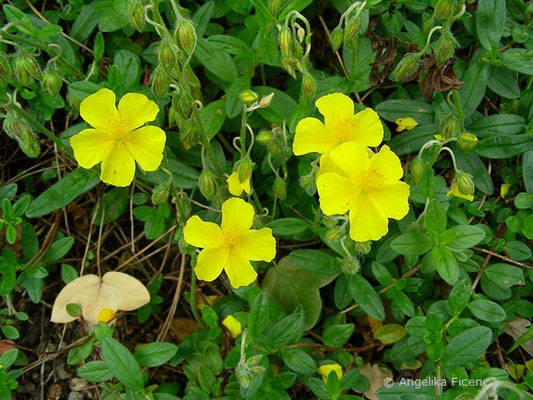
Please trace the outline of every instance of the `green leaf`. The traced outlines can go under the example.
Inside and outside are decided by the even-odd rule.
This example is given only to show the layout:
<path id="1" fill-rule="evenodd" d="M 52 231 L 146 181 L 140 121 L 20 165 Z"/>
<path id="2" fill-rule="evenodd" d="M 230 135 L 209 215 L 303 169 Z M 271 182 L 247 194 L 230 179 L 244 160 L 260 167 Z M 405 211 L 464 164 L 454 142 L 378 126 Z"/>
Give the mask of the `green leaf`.
<path id="1" fill-rule="evenodd" d="M 6 369 L 10 367 L 17 359 L 19 355 L 19 350 L 16 348 L 11 348 L 4 352 L 0 357 L 0 365 L 1 365 Z"/>
<path id="2" fill-rule="evenodd" d="M 442 364 L 448 366 L 463 366 L 469 362 L 477 360 L 485 351 L 492 341 L 492 333 L 490 329 L 484 326 L 480 326 L 465 330 L 454 337 L 449 341 L 445 348 L 444 354 L 441 360 Z"/>
<path id="3" fill-rule="evenodd" d="M 474 301 L 470 303 L 468 307 L 470 311 L 475 317 L 484 321 L 491 322 L 501 322 L 506 318 L 506 314 L 503 308 L 496 303 L 489 300 L 480 299 Z"/>
<path id="4" fill-rule="evenodd" d="M 256 339 L 260 337 L 267 325 L 268 319 L 268 314 L 269 306 L 268 299 L 264 293 L 259 293 L 254 299 L 250 307 L 250 311 L 248 315 L 248 319 L 247 324 L 249 332 L 252 338 Z"/>
<path id="5" fill-rule="evenodd" d="M 349 290 L 352 296 L 352 297 L 362 310 L 375 319 L 382 321 L 385 317 L 385 311 L 381 299 L 376 291 L 370 283 L 360 274 L 353 275 L 345 275 Z"/>
<path id="6" fill-rule="evenodd" d="M 480 60 L 480 57 L 474 58 L 469 66 L 462 79 L 464 81 L 464 85 L 459 92 L 459 96 L 466 115 L 468 117 L 474 112 L 484 96 L 488 79 L 488 66 Z"/>
<path id="7" fill-rule="evenodd" d="M 480 242 L 485 238 L 485 231 L 477 226 L 465 225 L 456 225 L 450 229 L 456 232 L 455 239 L 446 245 L 450 250 L 460 252 L 472 247 L 476 245 Z"/>
<path id="8" fill-rule="evenodd" d="M 101 348 L 104 361 L 109 369 L 121 384 L 130 389 L 139 390 L 144 387 L 144 381 L 140 366 L 139 365 L 134 357 L 126 347 L 116 340 L 109 337 L 107 337 L 102 340 Z"/>
<path id="9" fill-rule="evenodd" d="M 202 109 L 199 113 L 200 117 L 203 127 L 205 133 L 208 138 L 211 139 L 219 132 L 225 120 L 226 116 L 225 107 L 226 109 L 226 100 L 218 100 L 211 103 Z"/>
<path id="10" fill-rule="evenodd" d="M 410 117 L 416 120 L 419 125 L 433 124 L 434 120 L 434 113 L 432 105 L 428 103 L 414 100 L 402 99 L 395 99 L 381 102 L 380 104 L 376 106 L 376 110 L 383 119 L 393 122 L 400 118 Z"/>
<path id="11" fill-rule="evenodd" d="M 128 50 L 121 49 L 115 54 L 113 67 L 116 67 L 119 72 L 122 79 L 121 86 L 126 90 L 138 85 L 141 71 L 140 57 Z"/>
<path id="12" fill-rule="evenodd" d="M 104 226 L 116 220 L 128 209 L 130 197 L 128 188 L 118 188 L 118 187 L 110 190 L 105 193 L 99 203 L 98 208 L 94 207 L 92 219 L 94 217 L 94 225 L 99 226 L 102 222 Z M 94 211 L 98 211 L 95 217 L 94 215 Z"/>
<path id="13" fill-rule="evenodd" d="M 491 281 L 497 285 L 502 287 L 509 288 L 515 285 L 523 285 L 525 282 L 523 271 L 521 268 L 507 264 L 503 263 L 499 263 L 488 266 L 485 270 L 485 276 Z"/>
<path id="14" fill-rule="evenodd" d="M 450 250 L 443 246 L 436 246 L 431 251 L 431 258 L 436 269 L 439 274 L 448 284 L 453 285 L 457 281 L 460 272 L 458 264 L 456 259 L 453 254 Z"/>
<path id="15" fill-rule="evenodd" d="M 388 324 L 380 327 L 374 332 L 374 337 L 380 341 L 385 344 L 391 344 L 396 342 L 402 339 L 407 333 L 406 329 L 402 326 L 397 324 Z"/>
<path id="16" fill-rule="evenodd" d="M 395 251 L 403 255 L 417 256 L 424 254 L 430 250 L 433 246 L 433 242 L 427 234 L 419 232 L 407 232 L 409 233 L 402 234 L 393 240 L 391 244 L 391 248 Z"/>
<path id="17" fill-rule="evenodd" d="M 503 97 L 510 99 L 518 99 L 520 96 L 520 88 L 517 82 L 517 74 L 503 67 L 493 67 L 488 82 L 488 87 L 495 93 Z"/>
<path id="18" fill-rule="evenodd" d="M 304 220 L 296 218 L 280 218 L 269 222 L 266 226 L 272 229 L 273 235 L 282 237 L 287 238 L 291 238 L 304 232 L 308 229 L 309 226 Z"/>
<path id="19" fill-rule="evenodd" d="M 500 54 L 500 58 L 506 68 L 518 72 L 529 75 L 533 75 L 533 50 L 529 49 L 520 48 L 518 49 L 509 49 Z"/>
<path id="20" fill-rule="evenodd" d="M 490 51 L 499 47 L 499 41 L 502 35 L 505 24 L 506 12 L 506 4 L 505 0 L 479 0 L 475 14 L 476 18 L 476 27 L 478 40 L 485 49 Z"/>
<path id="21" fill-rule="evenodd" d="M 35 28 L 26 14 L 17 8 L 13 6 L 7 4 L 3 6 L 3 10 L 6 18 L 8 22 L 19 22 L 13 25 L 19 31 L 27 34 L 31 36 L 35 37 Z"/>
<path id="22" fill-rule="evenodd" d="M 284 92 L 274 88 L 266 86 L 255 86 L 251 89 L 256 92 L 259 96 L 263 97 L 275 93 L 268 108 L 258 109 L 257 112 L 270 123 L 283 123 L 294 110 L 297 105 L 296 101 L 290 96 Z"/>
<path id="23" fill-rule="evenodd" d="M 227 35 L 210 35 L 207 39 L 217 50 L 231 54 L 235 56 L 238 56 L 251 60 L 255 59 L 255 55 L 251 48 L 242 40 L 236 37 Z"/>
<path id="24" fill-rule="evenodd" d="M 324 329 L 323 333 L 322 338 L 323 343 L 327 346 L 336 348 L 340 348 L 346 344 L 350 338 L 353 333 L 354 329 L 354 324 L 337 324 L 335 325 L 331 325 Z"/>
<path id="25" fill-rule="evenodd" d="M 99 15 L 98 27 L 101 32 L 112 32 L 123 28 L 130 23 L 128 10 L 129 0 L 106 0 L 101 2 L 91 3 L 95 10 Z"/>
<path id="26" fill-rule="evenodd" d="M 82 168 L 78 168 L 65 176 L 60 180 L 42 193 L 30 203 L 28 210 L 26 212 L 27 218 L 33 218 L 43 216 L 68 205 L 79 196 L 84 193 L 95 187 L 100 181 L 97 171 L 91 170 L 87 170 Z"/>
<path id="27" fill-rule="evenodd" d="M 533 325 L 531 325 L 527 330 L 522 333 L 520 337 L 516 340 L 507 352 L 508 355 L 510 353 L 520 346 L 532 340 L 533 340 Z"/>
<path id="28" fill-rule="evenodd" d="M 448 305 L 451 311 L 457 314 L 461 313 L 468 304 L 472 293 L 472 288 L 470 282 L 466 280 L 462 280 L 455 284 L 450 293 L 448 297 Z"/>
<path id="29" fill-rule="evenodd" d="M 299 306 L 294 314 L 288 316 L 273 324 L 269 327 L 260 341 L 265 346 L 270 349 L 279 349 L 284 346 L 299 340 L 303 334 L 305 322 L 305 316 L 302 308 Z"/>
<path id="30" fill-rule="evenodd" d="M 199 38 L 194 54 L 205 68 L 219 78 L 226 82 L 230 82 L 238 76 L 237 70 L 234 61 L 228 53 L 218 50 L 215 45 L 203 38 Z"/>
<path id="31" fill-rule="evenodd" d="M 494 136 L 488 137 L 479 141 L 475 149 L 476 153 L 486 158 L 499 159 L 510 158 L 524 153 L 533 149 L 533 135 L 529 134 L 519 134 L 521 135 L 505 136 Z"/>
<path id="32" fill-rule="evenodd" d="M 40 30 L 36 36 L 40 39 L 45 39 L 56 35 L 62 32 L 62 27 L 58 25 L 50 24 L 51 25 L 47 25 Z"/>
<path id="33" fill-rule="evenodd" d="M 290 253 L 291 260 L 303 269 L 322 275 L 331 275 L 339 273 L 341 269 L 339 259 L 333 255 L 325 251 L 319 250 L 303 249 L 301 250 L 295 250 Z"/>
<path id="34" fill-rule="evenodd" d="M 476 135 L 480 139 L 492 136 L 504 136 L 524 133 L 525 129 L 525 124 L 526 122 L 524 118 L 518 115 L 510 114 L 497 114 L 481 118 L 470 124 L 468 130 Z"/>
<path id="35" fill-rule="evenodd" d="M 523 178 L 525 187 L 528 193 L 533 193 L 533 150 L 529 150 L 524 154 L 522 163 L 523 165 Z"/>
<path id="36" fill-rule="evenodd" d="M 98 23 L 99 18 L 98 14 L 94 9 L 91 4 L 88 4 L 83 7 L 79 13 L 71 28 L 70 32 L 70 36 L 79 41 L 84 42 L 91 34 L 94 29 Z"/>
<path id="37" fill-rule="evenodd" d="M 147 345 L 141 346 L 133 355 L 140 366 L 145 367 L 156 367 L 162 365 L 166 363 L 176 354 L 177 350 L 177 346 L 171 343 L 159 342 L 154 342 Z"/>
<path id="38" fill-rule="evenodd" d="M 4 326 L 0 326 L 0 329 L 2 333 L 7 339 L 11 339 L 14 340 L 19 338 L 20 337 L 20 333 L 19 332 L 14 326 L 10 325 L 2 325 Z"/>
<path id="39" fill-rule="evenodd" d="M 80 378 L 84 379 L 90 382 L 104 382 L 110 380 L 114 377 L 113 373 L 110 371 L 105 361 L 91 361 L 86 363 L 78 368 L 77 372 Z"/>
<path id="40" fill-rule="evenodd" d="M 445 231 L 447 222 L 447 216 L 446 211 L 444 207 L 440 201 L 436 199 L 432 199 L 429 203 L 425 215 L 425 220 L 426 228 L 431 236 L 436 240 L 438 240 L 442 233 Z"/>
<path id="41" fill-rule="evenodd" d="M 89 357 L 92 352 L 94 348 L 94 344 L 93 340 L 89 340 L 80 346 L 75 347 L 70 350 L 67 357 L 67 365 L 76 365 L 83 361 L 88 357 Z M 86 338 L 82 338 L 81 340 L 86 340 Z"/>
<path id="42" fill-rule="evenodd" d="M 523 261 L 527 260 L 531 257 L 532 253 L 530 247 L 524 243 L 519 241 L 510 241 L 506 243 L 504 247 L 504 251 L 508 254 L 511 259 L 519 261 Z"/>
<path id="43" fill-rule="evenodd" d="M 292 370 L 298 373 L 306 375 L 311 375 L 316 373 L 317 367 L 315 362 L 312 357 L 302 350 L 297 348 L 289 349 L 281 351 L 281 356 L 284 363 Z"/>
<path id="44" fill-rule="evenodd" d="M 285 257 L 280 260 L 277 266 L 270 267 L 267 272 L 263 281 L 262 286 L 263 291 L 268 298 L 278 303 L 286 313 L 293 313 L 296 308 L 300 305 L 302 306 L 305 314 L 305 329 L 309 329 L 315 325 L 322 310 L 322 301 L 320 295 L 319 288 L 328 284 L 334 279 L 336 275 L 326 276 L 313 273 L 302 268 L 289 257 Z"/>
<path id="45" fill-rule="evenodd" d="M 494 190 L 494 185 L 491 176 L 488 172 L 487 168 L 479 156 L 473 153 L 467 154 L 457 148 L 459 146 L 452 146 L 455 156 L 457 164 L 460 170 L 471 174 L 476 188 L 480 189 L 484 193 L 491 196 Z"/>
<path id="46" fill-rule="evenodd" d="M 343 45 L 342 50 L 343 60 L 349 74 L 351 86 L 350 92 L 360 92 L 369 89 L 371 86 L 369 79 L 369 77 L 375 57 L 376 52 L 372 46 L 371 40 L 361 35 L 360 35 L 353 39 L 353 45 Z M 332 92 L 331 88 L 328 93 Z"/>
<path id="47" fill-rule="evenodd" d="M 64 237 L 55 241 L 50 247 L 46 253 L 44 260 L 50 262 L 57 261 L 65 256 L 72 247 L 74 243 L 74 237 Z"/>

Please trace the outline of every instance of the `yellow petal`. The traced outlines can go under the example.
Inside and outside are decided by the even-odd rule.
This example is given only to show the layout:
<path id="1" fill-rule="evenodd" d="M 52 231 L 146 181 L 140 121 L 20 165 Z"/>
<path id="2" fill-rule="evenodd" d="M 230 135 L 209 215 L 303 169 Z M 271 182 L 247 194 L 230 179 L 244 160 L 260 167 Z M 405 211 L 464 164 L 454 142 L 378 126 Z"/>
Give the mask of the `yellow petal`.
<path id="1" fill-rule="evenodd" d="M 183 232 L 185 241 L 192 246 L 203 248 L 210 248 L 219 246 L 222 239 L 222 233 L 220 227 L 214 223 L 202 221 L 199 217 L 195 215 L 188 219 Z"/>
<path id="2" fill-rule="evenodd" d="M 272 230 L 269 228 L 263 228 L 259 230 L 250 230 L 246 232 L 240 237 L 236 249 L 241 255 L 250 260 L 255 261 L 270 261 L 275 257 L 276 251 L 276 241 L 272 234 Z"/>
<path id="3" fill-rule="evenodd" d="M 89 169 L 98 163 L 101 162 L 107 151 L 113 146 L 113 142 L 109 140 L 107 134 L 103 131 L 95 129 L 85 129 L 70 138 L 69 142 L 74 152 L 74 156 L 76 160 L 81 167 Z"/>
<path id="4" fill-rule="evenodd" d="M 392 218 L 398 220 L 402 219 L 409 212 L 409 205 L 408 201 L 410 188 L 407 183 L 398 181 L 400 182 L 387 182 L 373 193 L 373 200 L 377 207 L 380 207 L 388 218 Z"/>
<path id="5" fill-rule="evenodd" d="M 334 363 L 336 364 L 330 364 L 322 365 L 318 368 L 318 372 L 322 377 L 324 382 L 327 383 L 327 381 L 328 377 L 331 372 L 335 372 L 339 379 L 341 379 L 343 375 L 342 367 L 338 364 Z"/>
<path id="6" fill-rule="evenodd" d="M 231 175 L 227 179 L 228 189 L 230 193 L 234 196 L 240 196 L 244 190 L 249 195 L 251 191 L 250 183 L 250 179 L 248 179 L 243 182 L 239 181 L 238 171 L 233 171 Z"/>
<path id="7" fill-rule="evenodd" d="M 404 117 L 396 120 L 395 122 L 398 126 L 396 131 L 400 132 L 406 129 L 411 130 L 417 126 L 418 124 L 416 120 L 410 117 Z"/>
<path id="8" fill-rule="evenodd" d="M 250 229 L 253 223 L 254 211 L 253 206 L 239 198 L 234 197 L 225 201 L 222 205 L 222 215 L 221 228 L 224 233 L 229 232 L 237 233 L 241 234 Z"/>
<path id="9" fill-rule="evenodd" d="M 361 174 L 366 169 L 368 162 L 368 151 L 366 147 L 356 142 L 346 142 L 333 150 L 329 153 L 329 157 L 333 163 L 343 171 L 345 176 L 351 178 L 355 178 Z"/>
<path id="10" fill-rule="evenodd" d="M 111 310 L 108 308 L 104 308 L 102 309 L 101 309 L 98 315 L 98 322 L 102 322 L 106 323 L 110 321 L 115 318 L 115 312 Z"/>
<path id="11" fill-rule="evenodd" d="M 156 103 L 148 99 L 145 95 L 137 93 L 128 93 L 122 97 L 119 103 L 118 108 L 120 114 L 120 118 L 127 127 L 131 130 L 138 128 L 147 122 L 154 121 L 159 111 L 159 108 Z"/>
<path id="12" fill-rule="evenodd" d="M 135 172 L 135 163 L 133 158 L 123 144 L 116 144 L 106 154 L 103 159 L 101 167 L 101 173 L 100 177 L 103 182 L 116 186 L 122 187 L 127 186 L 132 182 Z"/>
<path id="13" fill-rule="evenodd" d="M 238 288 L 242 286 L 247 286 L 255 280 L 257 276 L 256 272 L 248 260 L 236 251 L 229 251 L 224 268 L 229 279 L 230 283 L 233 288 Z"/>
<path id="14" fill-rule="evenodd" d="M 359 200 L 350 210 L 349 218 L 350 220 L 350 237 L 354 240 L 360 242 L 371 240 L 378 240 L 386 234 L 388 230 L 388 220 L 384 212 L 381 208 L 377 207 L 369 196 L 362 196 Z"/>
<path id="15" fill-rule="evenodd" d="M 100 90 L 84 99 L 80 105 L 80 114 L 85 121 L 95 128 L 105 130 L 111 121 L 116 121 L 120 119 L 119 113 L 115 105 L 116 99 L 114 92 L 108 89 L 100 89 Z"/>
<path id="16" fill-rule="evenodd" d="M 382 143 L 383 137 L 384 129 L 377 113 L 373 110 L 367 107 L 366 109 L 354 115 L 351 121 L 352 124 L 355 128 L 355 134 L 352 140 L 353 140 L 365 146 L 377 146 Z"/>
<path id="17" fill-rule="evenodd" d="M 163 153 L 166 138 L 165 133 L 161 128 L 154 126 L 146 126 L 133 131 L 124 142 L 124 144 L 131 155 L 144 171 L 155 171 L 159 166 L 163 158 Z"/>
<path id="18" fill-rule="evenodd" d="M 221 273 L 226 262 L 228 252 L 227 249 L 220 247 L 215 247 L 213 248 L 204 248 L 199 254 L 196 265 L 194 269 L 196 275 L 199 280 L 208 281 L 210 282 L 217 278 Z"/>
<path id="19" fill-rule="evenodd" d="M 335 147 L 337 142 L 335 138 L 321 121 L 315 118 L 308 117 L 301 120 L 297 125 L 293 145 L 293 151 L 296 156 L 314 152 L 323 153 L 328 151 Z"/>
<path id="20" fill-rule="evenodd" d="M 351 118 L 354 114 L 354 103 L 349 97 L 341 93 L 333 93 L 324 96 L 318 99 L 315 104 L 319 111 L 324 117 L 326 127 L 333 127 L 338 123 Z"/>
<path id="21" fill-rule="evenodd" d="M 242 327 L 240 321 L 232 315 L 228 315 L 222 322 L 222 323 L 228 330 L 232 338 L 237 338 L 242 332 Z"/>
<path id="22" fill-rule="evenodd" d="M 402 167 L 401 162 L 397 155 L 393 152 L 390 149 L 387 145 L 384 145 L 377 154 L 373 156 L 368 164 L 368 168 L 373 169 L 380 173 L 383 177 L 385 181 L 395 181 L 401 179 L 403 175 L 403 171 Z"/>
<path id="23" fill-rule="evenodd" d="M 474 196 L 472 195 L 463 194 L 459 189 L 455 182 L 447 193 L 447 196 L 452 196 L 452 195 L 456 197 L 463 198 L 467 200 L 472 201 L 474 200 Z"/>
<path id="24" fill-rule="evenodd" d="M 328 173 L 321 174 L 317 180 L 317 188 L 319 195 L 321 209 L 325 215 L 342 214 L 346 213 L 351 207 L 356 200 L 360 191 L 353 182 L 348 179 L 337 174 L 328 172 Z"/>
<path id="25" fill-rule="evenodd" d="M 500 190 L 500 194 L 502 198 L 505 198 L 508 194 L 509 190 L 511 186 L 511 184 L 507 183 L 503 183 L 501 186 Z"/>

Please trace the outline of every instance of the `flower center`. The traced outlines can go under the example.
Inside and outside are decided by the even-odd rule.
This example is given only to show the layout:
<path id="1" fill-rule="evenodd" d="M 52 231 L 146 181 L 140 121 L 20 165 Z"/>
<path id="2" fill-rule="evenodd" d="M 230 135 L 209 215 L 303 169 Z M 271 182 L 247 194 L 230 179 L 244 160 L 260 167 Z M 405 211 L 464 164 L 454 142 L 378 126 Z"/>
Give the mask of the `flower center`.
<path id="1" fill-rule="evenodd" d="M 228 231 L 223 234 L 222 247 L 224 247 L 228 249 L 231 249 L 237 246 L 239 241 L 239 235 L 234 231 Z"/>
<path id="2" fill-rule="evenodd" d="M 127 137 L 131 131 L 124 125 L 122 121 L 118 120 L 110 121 L 107 129 L 107 133 L 109 137 L 113 140 L 114 144 L 118 144 L 123 142 Z"/>
<path id="3" fill-rule="evenodd" d="M 384 176 L 381 173 L 374 169 L 369 169 L 364 171 L 359 175 L 357 179 L 360 186 L 365 193 L 374 191 L 382 185 L 384 180 Z"/>
<path id="4" fill-rule="evenodd" d="M 351 121 L 351 119 L 347 119 L 336 124 L 333 132 L 339 144 L 352 140 L 354 131 L 354 126 Z"/>
<path id="5" fill-rule="evenodd" d="M 111 310 L 107 308 L 102 308 L 99 313 L 98 316 L 98 322 L 102 322 L 106 323 L 115 318 L 115 313 Z"/>

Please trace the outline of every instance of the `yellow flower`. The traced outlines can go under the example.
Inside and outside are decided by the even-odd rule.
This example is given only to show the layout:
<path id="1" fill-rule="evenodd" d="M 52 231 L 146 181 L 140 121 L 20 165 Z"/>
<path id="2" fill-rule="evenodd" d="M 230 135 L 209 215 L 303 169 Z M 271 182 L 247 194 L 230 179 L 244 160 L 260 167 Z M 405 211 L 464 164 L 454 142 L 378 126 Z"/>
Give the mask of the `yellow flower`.
<path id="1" fill-rule="evenodd" d="M 254 209 L 250 204 L 239 198 L 231 198 L 222 203 L 222 216 L 221 227 L 211 222 L 204 222 L 197 216 L 193 216 L 188 220 L 184 230 L 185 241 L 192 246 L 203 248 L 198 257 L 195 269 L 196 276 L 201 280 L 212 281 L 218 277 L 224 268 L 231 284 L 235 288 L 248 285 L 256 279 L 257 274 L 249 261 L 270 261 L 274 258 L 276 251 L 276 243 L 270 228 L 264 228 L 257 230 L 251 229 L 254 215 Z"/>
<path id="2" fill-rule="evenodd" d="M 144 285 L 136 279 L 124 273 L 118 272 L 108 272 L 101 278 L 92 274 L 82 276 L 68 283 L 59 293 L 53 305 L 51 321 L 57 323 L 67 323 L 77 319 L 67 313 L 66 305 L 73 303 L 81 306 L 83 319 L 94 325 L 100 322 L 107 322 L 113 319 L 117 310 L 132 311 L 150 302 L 150 294 Z"/>
<path id="3" fill-rule="evenodd" d="M 340 93 L 333 93 L 320 98 L 314 103 L 324 118 L 324 123 L 317 119 L 310 117 L 302 119 L 297 126 L 293 146 L 294 155 L 301 155 L 313 152 L 325 153 L 346 142 L 356 142 L 365 146 L 378 146 L 383 138 L 383 127 L 376 112 L 368 108 L 354 115 L 354 102 L 347 96 Z"/>
<path id="4" fill-rule="evenodd" d="M 325 215 L 343 214 L 349 211 L 350 227 L 350 235 L 353 240 L 360 242 L 371 240 L 378 240 L 388 232 L 388 218 L 399 220 L 403 218 L 408 212 L 409 185 L 400 181 L 403 175 L 403 170 L 399 158 L 392 152 L 388 146 L 383 146 L 379 152 L 370 156 L 367 148 L 356 143 L 346 143 L 331 151 L 328 156 L 329 160 L 328 165 L 321 165 L 322 172 L 317 181 L 317 187 L 320 199 L 320 206 Z"/>
<path id="5" fill-rule="evenodd" d="M 80 113 L 83 119 L 95 129 L 86 129 L 69 139 L 74 152 L 74 156 L 81 167 L 86 168 L 91 168 L 102 161 L 100 177 L 103 182 L 116 186 L 127 186 L 132 182 L 135 171 L 135 160 L 144 171 L 153 171 L 158 168 L 162 160 L 166 137 L 163 130 L 155 126 L 143 126 L 146 122 L 153 121 L 157 116 L 159 109 L 155 102 L 151 101 L 144 95 L 136 93 L 128 93 L 121 98 L 117 110 L 115 93 L 108 89 L 103 89 L 85 98 L 80 105 Z"/>
<path id="6" fill-rule="evenodd" d="M 318 373 L 322 376 L 324 383 L 328 384 L 327 383 L 327 382 L 329 375 L 332 371 L 336 373 L 340 381 L 343 375 L 342 367 L 339 364 L 335 363 L 333 364 L 329 364 L 321 365 L 318 369 Z"/>
<path id="7" fill-rule="evenodd" d="M 506 198 L 506 197 L 508 194 L 509 190 L 511 186 L 511 184 L 505 183 L 503 185 L 502 183 L 500 190 L 500 194 L 502 198 Z"/>
<path id="8" fill-rule="evenodd" d="M 251 191 L 250 183 L 250 179 L 249 178 L 242 182 L 239 180 L 238 171 L 234 171 L 227 179 L 228 187 L 229 192 L 234 196 L 240 196 L 244 190 L 249 195 Z"/>
<path id="9" fill-rule="evenodd" d="M 397 125 L 397 131 L 400 132 L 404 130 L 411 130 L 417 126 L 418 126 L 418 124 L 416 120 L 410 117 L 404 117 L 396 120 L 395 122 Z"/>
<path id="10" fill-rule="evenodd" d="M 466 199 L 466 200 L 473 201 L 475 197 L 471 194 L 466 194 L 460 191 L 458 186 L 456 182 L 453 182 L 452 186 L 448 192 L 447 191 L 447 196 L 453 196 Z"/>
<path id="11" fill-rule="evenodd" d="M 240 321 L 232 315 L 228 315 L 222 322 L 222 323 L 228 330 L 230 334 L 233 339 L 237 338 L 242 332 L 242 327 Z"/>

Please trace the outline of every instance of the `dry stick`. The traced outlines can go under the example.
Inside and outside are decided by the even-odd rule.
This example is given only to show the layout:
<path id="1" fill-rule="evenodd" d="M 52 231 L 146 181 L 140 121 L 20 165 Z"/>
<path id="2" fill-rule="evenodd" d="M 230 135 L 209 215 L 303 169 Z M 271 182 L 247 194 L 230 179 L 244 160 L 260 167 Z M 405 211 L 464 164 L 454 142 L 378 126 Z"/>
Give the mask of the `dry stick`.
<path id="1" fill-rule="evenodd" d="M 511 263 L 524 268 L 527 269 L 533 270 L 533 266 L 528 264 L 522 263 L 518 261 L 514 260 L 502 255 L 496 253 L 492 251 L 481 248 L 476 247 L 472 247 L 473 250 L 481 252 L 501 259 L 509 263 Z"/>
<path id="2" fill-rule="evenodd" d="M 92 230 L 93 226 L 96 216 L 98 213 L 100 202 L 100 197 L 98 197 L 97 200 L 95 211 L 92 218 L 91 218 L 87 240 L 86 246 L 84 252 L 82 259 L 81 265 L 80 276 L 83 276 L 83 274 L 85 266 L 85 262 L 88 252 L 90 245 L 91 238 L 92 234 Z"/>
<path id="3" fill-rule="evenodd" d="M 178 225 L 175 225 L 161 235 L 144 248 L 128 259 L 122 263 L 117 267 L 117 271 L 121 269 L 131 261 L 136 258 L 138 257 L 146 251 L 153 246 L 160 240 L 169 233 L 176 229 Z"/>
<path id="4" fill-rule="evenodd" d="M 475 292 L 475 289 L 480 280 L 482 275 L 490 260 L 492 256 L 492 254 L 488 254 L 484 261 L 480 270 L 478 273 L 474 282 L 472 285 L 472 291 Z"/>
<path id="5" fill-rule="evenodd" d="M 165 339 L 171 326 L 171 322 L 173 318 L 176 311 L 180 296 L 183 283 L 186 255 L 181 253 L 181 261 L 179 278 L 169 312 L 161 330 L 156 340 L 158 342 Z M 175 257 L 172 268 L 173 269 L 178 256 Z"/>
<path id="6" fill-rule="evenodd" d="M 101 270 L 100 254 L 103 225 L 104 216 L 105 212 L 105 207 L 102 207 L 101 217 L 97 245 L 97 252 L 96 256 L 97 264 L 98 275 L 100 278 L 102 277 Z"/>
<path id="7" fill-rule="evenodd" d="M 172 240 L 169 240 L 167 244 L 164 256 L 159 269 L 155 275 L 151 278 L 148 284 L 149 287 L 162 272 L 167 260 L 170 250 L 172 242 Z"/>
<path id="8" fill-rule="evenodd" d="M 104 262 L 108 260 L 114 256 L 121 251 L 130 246 L 130 243 L 126 243 L 126 244 L 120 246 L 116 249 L 111 252 L 104 257 L 102 258 L 102 262 Z M 144 237 L 144 233 L 145 232 L 141 233 L 135 238 L 135 243 Z"/>
<path id="9" fill-rule="evenodd" d="M 23 266 L 21 269 L 22 271 L 30 265 L 33 266 L 37 264 L 44 256 L 46 252 L 51 245 L 54 237 L 59 225 L 59 220 L 60 214 L 56 212 L 55 215 L 55 219 L 51 229 L 49 230 L 42 247 L 38 253 L 33 257 L 25 264 Z"/>
<path id="10" fill-rule="evenodd" d="M 412 275 L 418 271 L 421 267 L 421 263 L 420 265 L 416 266 L 401 276 L 400 279 L 404 279 Z M 382 289 L 378 292 L 379 295 L 383 294 L 395 285 L 395 283 L 394 282 Z M 360 305 L 356 304 L 355 304 L 351 306 L 340 312 L 342 313 L 346 313 L 355 309 Z"/>
<path id="11" fill-rule="evenodd" d="M 130 233 L 131 231 L 131 249 L 133 255 L 135 253 L 134 236 L 134 226 L 133 205 L 133 197 L 135 185 L 136 182 L 134 178 L 132 185 L 130 195 L 130 203 L 129 207 L 130 215 L 130 224 L 131 228 Z"/>

